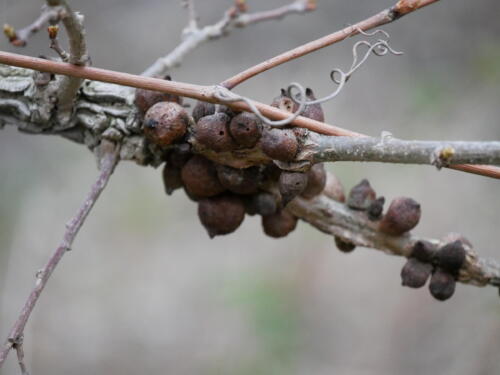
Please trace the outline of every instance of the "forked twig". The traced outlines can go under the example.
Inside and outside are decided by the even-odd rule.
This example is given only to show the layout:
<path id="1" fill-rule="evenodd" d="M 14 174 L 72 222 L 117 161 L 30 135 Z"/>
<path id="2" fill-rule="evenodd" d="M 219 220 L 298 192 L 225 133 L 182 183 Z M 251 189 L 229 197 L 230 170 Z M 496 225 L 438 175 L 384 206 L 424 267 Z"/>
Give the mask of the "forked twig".
<path id="1" fill-rule="evenodd" d="M 51 42 L 50 47 L 56 51 L 63 61 L 78 65 L 86 65 L 89 61 L 85 38 L 85 31 L 83 25 L 83 16 L 77 12 L 73 12 L 66 0 L 46 0 L 47 6 L 43 7 L 40 17 L 30 25 L 18 31 L 15 30 L 12 26 L 4 25 L 4 32 L 12 44 L 19 46 L 24 46 L 31 35 L 40 29 L 46 24 L 50 24 L 48 31 Z M 82 80 L 74 77 L 61 77 L 54 83 L 58 87 L 53 91 L 57 93 L 57 114 L 62 124 L 68 123 L 72 114 L 73 105 L 77 91 L 80 87 Z M 68 37 L 69 47 L 69 52 L 65 52 L 57 40 L 57 23 L 63 22 Z"/>
<path id="2" fill-rule="evenodd" d="M 29 38 L 34 34 L 40 30 L 46 24 L 52 22 L 56 23 L 60 20 L 62 12 L 62 7 L 56 6 L 57 7 L 48 6 L 44 6 L 39 17 L 35 21 L 29 25 L 21 29 L 17 30 L 12 26 L 7 24 L 4 25 L 3 28 L 4 33 L 9 40 L 12 45 L 16 46 L 21 47 L 26 45 Z"/>

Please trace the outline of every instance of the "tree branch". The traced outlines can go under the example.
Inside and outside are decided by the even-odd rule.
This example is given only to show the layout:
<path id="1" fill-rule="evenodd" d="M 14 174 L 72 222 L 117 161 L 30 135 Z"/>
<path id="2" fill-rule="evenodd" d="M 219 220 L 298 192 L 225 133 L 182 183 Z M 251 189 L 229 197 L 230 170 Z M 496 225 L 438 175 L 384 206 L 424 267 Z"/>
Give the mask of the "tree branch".
<path id="1" fill-rule="evenodd" d="M 37 273 L 37 280 L 17 320 L 13 326 L 3 347 L 0 352 L 0 369 L 5 360 L 10 350 L 21 345 L 24 330 L 30 316 L 39 298 L 51 275 L 66 252 L 70 250 L 73 242 L 80 229 L 100 195 L 105 188 L 110 178 L 119 159 L 118 152 L 119 148 L 110 142 L 103 142 L 100 148 L 100 174 L 82 205 L 78 210 L 75 216 L 67 223 L 65 232 L 62 241 L 43 269 Z"/>
<path id="2" fill-rule="evenodd" d="M 65 14 L 63 20 L 70 39 L 70 65 L 0 52 L 0 62 L 65 75 L 57 79 L 59 106 L 58 121 L 69 126 L 59 128 L 57 132 L 67 137 L 95 147 L 100 158 L 100 174 L 85 201 L 68 225 L 62 241 L 42 271 L 37 274 L 37 280 L 0 353 L 0 369 L 11 349 L 16 350 L 21 371 L 27 374 L 22 343 L 23 333 L 34 308 L 50 277 L 64 255 L 70 248 L 77 234 L 110 178 L 119 159 L 119 147 L 109 140 L 118 141 L 133 148 L 136 141 L 143 142 L 132 154 L 154 152 L 143 138 L 141 125 L 130 99 L 134 91 L 110 85 L 101 85 L 92 81 L 84 89 L 73 112 L 74 100 L 84 78 L 170 93 L 214 103 L 224 103 L 237 110 L 250 111 L 248 103 L 221 100 L 221 86 L 202 86 L 143 77 L 81 66 L 86 64 L 86 48 L 81 17 L 72 12 L 64 0 L 46 0 L 49 5 L 63 7 Z M 404 141 L 387 136 L 377 139 L 300 116 L 292 124 L 325 134 L 308 133 L 301 138 L 302 148 L 297 160 L 314 162 L 346 160 L 428 164 L 451 167 L 474 173 L 500 178 L 500 169 L 489 166 L 458 165 L 462 163 L 477 163 L 500 164 L 500 142 L 456 142 Z M 346 206 L 321 195 L 310 200 L 296 198 L 286 208 L 295 215 L 319 229 L 356 245 L 374 248 L 391 254 L 409 257 L 415 243 L 423 239 L 407 233 L 400 236 L 391 236 L 380 232 L 377 223 L 369 220 L 365 213 L 352 210 Z M 302 13 L 314 8 L 314 1 L 298 0 L 291 4 L 271 11 L 249 14 L 236 14 L 232 7 L 218 24 L 198 29 L 192 0 L 188 4 L 190 12 L 190 19 L 183 42 L 170 54 L 153 65 L 144 74 L 161 76 L 163 72 L 182 60 L 187 53 L 204 41 L 221 37 L 232 27 L 239 27 L 266 20 L 280 18 L 291 13 Z M 16 79 L 0 83 L 0 127 L 9 122 L 17 122 L 43 133 L 56 132 L 46 120 L 35 116 L 36 96 L 33 89 L 44 85 L 37 82 L 31 72 L 6 68 Z M 402 16 L 439 0 L 400 0 L 396 5 L 358 24 L 279 56 L 242 73 L 225 82 L 225 87 L 231 88 L 251 77 L 273 67 L 376 26 L 391 22 Z M 478 286 L 500 286 L 500 265 L 493 261 L 482 259 L 467 245 L 465 262 L 458 276 L 458 281 Z M 289 113 L 254 101 L 255 106 L 266 116 L 274 120 L 289 118 Z M 445 242 L 434 239 L 425 240 L 439 246 Z M 143 157 L 144 164 L 155 162 Z M 88 100 L 90 97 L 100 99 L 108 100 Z"/>
<path id="3" fill-rule="evenodd" d="M 210 40 L 218 39 L 226 35 L 236 27 L 241 28 L 264 21 L 278 19 L 282 18 L 288 14 L 299 13 L 303 13 L 316 9 L 311 4 L 311 0 L 296 0 L 291 4 L 271 11 L 242 14 L 237 5 L 233 6 L 226 11 L 221 19 L 217 23 L 199 28 L 195 19 L 193 22 L 194 9 L 191 1 L 187 3 L 190 15 L 188 24 L 183 33 L 183 37 L 181 43 L 167 55 L 158 59 L 155 63 L 146 69 L 141 75 L 151 77 L 160 77 L 165 76 L 170 69 L 180 64 L 187 54 L 202 44 Z"/>
<path id="4" fill-rule="evenodd" d="M 481 164 L 500 165 L 500 141 L 484 142 L 442 141 L 408 141 L 395 138 L 389 133 L 383 133 L 380 138 L 364 137 L 336 137 L 326 136 L 314 133 L 310 133 L 306 139 L 296 160 L 309 160 L 314 163 L 330 161 L 364 161 L 412 164 L 423 164 L 434 165 L 439 168 L 457 164 Z"/>
<path id="5" fill-rule="evenodd" d="M 141 76 L 90 67 L 84 67 L 53 61 L 19 55 L 0 51 L 0 63 L 53 73 L 66 75 L 134 87 L 163 92 L 183 96 L 208 102 L 225 104 L 238 111 L 252 112 L 250 106 L 243 101 L 221 100 L 221 94 L 228 90 L 218 86 L 204 86 Z M 366 137 L 365 135 L 332 125 L 310 119 L 303 116 L 299 116 L 291 122 L 292 125 L 308 129 L 315 132 L 327 135 L 357 137 Z M 459 164 L 451 166 L 452 168 L 470 173 L 474 173 L 494 178 L 500 178 L 500 168 L 491 166 Z M 262 103 L 252 101 L 255 107 L 265 116 L 273 120 L 281 120 L 289 118 L 290 113 Z M 22 101 L 16 110 L 21 113 L 30 113 Z M 102 92 L 108 89 L 112 91 L 117 88 L 100 86 L 100 95 L 107 96 Z"/>
<path id="6" fill-rule="evenodd" d="M 362 31 L 366 31 L 392 22 L 407 14 L 440 0 L 400 0 L 397 4 L 378 13 L 362 21 L 316 40 L 312 41 L 288 51 L 256 65 L 227 79 L 221 83 L 222 86 L 231 89 L 251 78 L 259 74 L 275 67 L 313 52 L 339 42 L 347 38 L 358 34 Z"/>
<path id="7" fill-rule="evenodd" d="M 352 210 L 345 205 L 322 195 L 309 200 L 297 197 L 288 204 L 287 209 L 295 215 L 323 232 L 340 238 L 356 245 L 376 249 L 394 255 L 409 257 L 415 242 L 424 240 L 440 246 L 444 244 L 442 240 L 420 238 L 409 233 L 398 236 L 387 235 L 379 231 L 377 222 L 370 221 L 364 212 Z M 478 257 L 477 253 L 467 246 L 465 250 L 467 254 L 465 263 L 462 267 L 458 278 L 460 282 L 477 286 L 491 285 L 496 287 L 500 287 L 500 265 L 495 261 Z"/>

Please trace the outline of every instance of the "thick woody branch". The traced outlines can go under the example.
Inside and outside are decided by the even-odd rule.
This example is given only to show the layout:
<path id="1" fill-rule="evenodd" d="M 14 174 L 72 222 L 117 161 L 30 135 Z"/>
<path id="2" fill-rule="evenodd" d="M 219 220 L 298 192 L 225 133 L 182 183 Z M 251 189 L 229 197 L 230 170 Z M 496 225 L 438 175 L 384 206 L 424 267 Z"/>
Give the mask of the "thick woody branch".
<path id="1" fill-rule="evenodd" d="M 370 161 L 375 162 L 434 165 L 439 168 L 457 164 L 481 164 L 500 165 L 500 141 L 485 142 L 441 141 L 411 141 L 394 138 L 390 133 L 383 133 L 380 138 L 366 137 L 336 137 L 326 136 L 310 132 L 297 158 L 299 160 L 309 160 L 315 163 L 330 161 Z"/>
<path id="2" fill-rule="evenodd" d="M 66 252 L 70 250 L 75 238 L 95 203 L 106 186 L 119 159 L 118 152 L 118 147 L 109 142 L 103 142 L 100 148 L 100 174 L 96 181 L 93 185 L 87 197 L 73 218 L 67 223 L 65 232 L 62 240 L 59 246 L 49 260 L 44 268 L 37 273 L 36 283 L 23 307 L 17 320 L 13 326 L 3 347 L 0 351 L 0 369 L 11 349 L 22 349 L 22 340 L 25 327 L 38 300 L 53 272 Z M 22 356 L 18 361 L 22 362 Z"/>
<path id="3" fill-rule="evenodd" d="M 141 75 L 151 77 L 164 77 L 171 68 L 179 65 L 188 53 L 207 41 L 221 38 L 237 27 L 241 28 L 264 21 L 279 19 L 284 17 L 289 14 L 299 13 L 304 13 L 315 9 L 310 0 L 299 0 L 277 9 L 264 12 L 246 13 L 241 13 L 240 8 L 236 5 L 228 9 L 217 23 L 199 28 L 195 17 L 193 1 L 191 0 L 187 3 L 190 16 L 188 24 L 183 33 L 183 37 L 181 43 L 167 55 L 158 59 L 155 63 L 146 69 Z"/>
<path id="4" fill-rule="evenodd" d="M 261 73 L 280 65 L 336 43 L 340 42 L 347 38 L 358 34 L 362 31 L 366 31 L 392 22 L 407 14 L 436 2 L 440 0 L 400 0 L 397 4 L 378 13 L 362 21 L 330 34 L 283 53 L 256 65 L 222 82 L 221 85 L 229 89 L 232 89 L 245 81 Z"/>
<path id="5" fill-rule="evenodd" d="M 204 86 L 140 76 L 119 72 L 89 67 L 82 67 L 64 63 L 19 55 L 0 51 L 0 63 L 32 69 L 40 71 L 66 75 L 128 86 L 183 96 L 208 102 L 225 104 L 236 110 L 251 112 L 250 106 L 243 101 L 229 102 L 220 99 L 222 91 L 227 90 L 219 86 Z M 302 127 L 321 134 L 338 136 L 361 137 L 366 137 L 365 135 L 332 125 L 310 119 L 303 116 L 299 116 L 290 123 L 295 126 Z M 455 169 L 478 174 L 494 178 L 500 178 L 500 168 L 492 166 L 478 165 L 473 166 L 466 164 L 457 164 L 450 167 Z M 254 101 L 254 106 L 265 116 L 273 120 L 289 119 L 290 113 L 280 109 Z M 30 112 L 23 101 L 15 110 L 24 115 Z M 116 91 L 115 87 L 100 86 L 99 96 L 106 97 L 105 90 Z M 18 84 L 13 84 L 15 89 Z"/>
<path id="6" fill-rule="evenodd" d="M 409 257 L 415 242 L 425 240 L 437 245 L 443 245 L 441 240 L 421 238 L 408 233 L 398 236 L 387 235 L 379 231 L 377 222 L 370 221 L 364 212 L 352 210 L 345 205 L 322 195 L 310 200 L 297 198 L 288 204 L 287 208 L 295 215 L 325 233 L 335 236 L 359 246 L 376 249 L 394 255 Z M 460 271 L 457 281 L 478 286 L 492 285 L 496 287 L 500 286 L 500 264 L 492 260 L 481 258 L 472 249 L 467 248 L 466 260 Z"/>

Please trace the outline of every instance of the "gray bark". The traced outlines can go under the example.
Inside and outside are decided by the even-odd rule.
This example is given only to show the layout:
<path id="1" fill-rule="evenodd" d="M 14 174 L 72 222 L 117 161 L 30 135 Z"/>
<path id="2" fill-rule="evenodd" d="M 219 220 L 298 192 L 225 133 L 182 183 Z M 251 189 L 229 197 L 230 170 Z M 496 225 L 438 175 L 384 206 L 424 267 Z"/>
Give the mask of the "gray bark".
<path id="1" fill-rule="evenodd" d="M 149 164 L 159 164 L 160 152 L 147 144 L 142 134 L 140 117 L 134 104 L 134 89 L 121 86 L 93 81 L 84 81 L 77 95 L 72 115 L 67 123 L 61 123 L 57 116 L 53 116 L 57 94 L 56 90 L 58 86 L 57 78 L 50 79 L 50 75 L 26 69 L 0 65 L 0 128 L 8 125 L 17 127 L 22 132 L 34 134 L 40 134 L 59 135 L 78 143 L 86 145 L 92 151 L 104 139 L 123 142 L 120 156 L 122 160 L 132 160 L 142 165 Z"/>

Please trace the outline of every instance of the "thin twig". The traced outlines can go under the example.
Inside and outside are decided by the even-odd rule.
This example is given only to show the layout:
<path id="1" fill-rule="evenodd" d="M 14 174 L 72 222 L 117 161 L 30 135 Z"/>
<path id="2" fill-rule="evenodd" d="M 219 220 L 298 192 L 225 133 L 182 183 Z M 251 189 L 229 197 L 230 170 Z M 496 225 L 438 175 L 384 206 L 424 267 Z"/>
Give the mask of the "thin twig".
<path id="1" fill-rule="evenodd" d="M 437 245 L 442 245 L 441 240 L 431 239 L 426 239 L 415 236 L 410 233 L 406 233 L 400 236 L 393 236 L 382 233 L 378 228 L 378 223 L 369 220 L 364 212 L 349 209 L 346 205 L 332 200 L 323 194 L 310 200 L 296 198 L 288 204 L 287 209 L 296 216 L 312 225 L 321 231 L 338 237 L 355 245 L 380 250 L 388 254 L 409 257 L 414 244 L 421 239 Z M 466 248 L 467 254 L 465 263 L 459 274 L 458 281 L 477 286 L 491 285 L 496 287 L 500 287 L 500 264 L 493 260 L 481 258 L 470 248 Z"/>
<path id="2" fill-rule="evenodd" d="M 274 57 L 245 70 L 222 82 L 221 85 L 229 89 L 231 89 L 251 78 L 261 73 L 280 65 L 308 54 L 341 41 L 347 38 L 358 34 L 362 31 L 366 31 L 392 22 L 407 14 L 436 2 L 440 0 L 400 0 L 397 4 L 378 13 L 362 21 L 316 40 L 312 41 Z"/>
<path id="3" fill-rule="evenodd" d="M 24 362 L 24 354 L 23 341 L 23 337 L 21 336 L 19 340 L 14 345 L 17 355 L 19 367 L 20 367 L 22 375 L 29 375 L 29 373 L 27 369 L 27 367 Z"/>
<path id="4" fill-rule="evenodd" d="M 226 102 L 219 99 L 222 91 L 227 90 L 219 86 L 205 86 L 134 75 L 126 73 L 90 67 L 77 66 L 60 62 L 31 57 L 0 51 L 0 63 L 15 66 L 46 72 L 105 82 L 157 91 L 178 95 L 213 103 L 223 103 L 236 110 L 241 111 L 251 112 L 250 106 L 244 102 Z M 325 123 L 313 120 L 299 115 L 290 125 L 305 128 L 321 134 L 337 136 L 366 137 L 366 135 Z M 477 165 L 455 165 L 450 167 L 454 169 L 500 179 L 500 167 Z M 283 120 L 289 117 L 290 113 L 262 103 L 253 101 L 254 106 L 265 116 L 273 120 Z"/>
<path id="5" fill-rule="evenodd" d="M 85 37 L 85 31 L 83 25 L 83 15 L 73 11 L 65 0 L 47 0 L 47 5 L 61 7 L 63 11 L 61 19 L 64 25 L 68 37 L 69 47 L 69 54 L 68 59 L 69 63 L 77 65 L 86 65 L 89 61 Z M 70 120 L 77 91 L 80 87 L 83 80 L 78 78 L 70 77 L 63 77 L 58 83 L 58 88 L 57 93 L 58 97 L 57 106 L 58 112 L 57 114 L 61 123 L 66 123 Z"/>
<path id="6" fill-rule="evenodd" d="M 27 45 L 28 38 L 40 30 L 46 23 L 51 22 L 56 22 L 60 19 L 61 15 L 62 8 L 58 6 L 54 7 L 49 7 L 45 6 L 47 7 L 43 7 L 40 15 L 33 23 L 19 30 L 15 30 L 12 26 L 8 25 L 4 25 L 4 32 L 9 39 L 12 44 L 19 47 Z"/>
<path id="7" fill-rule="evenodd" d="M 57 25 L 52 25 L 48 27 L 48 31 L 50 42 L 50 48 L 54 50 L 59 56 L 63 62 L 69 62 L 70 55 L 60 46 L 58 36 L 59 26 Z"/>
<path id="8" fill-rule="evenodd" d="M 316 5 L 315 1 L 309 0 L 297 0 L 290 4 L 271 10 L 252 13 L 240 14 L 234 21 L 234 25 L 237 27 L 244 27 L 248 25 L 270 20 L 277 20 L 282 18 L 290 14 L 301 14 L 306 12 L 311 11 L 316 9 Z"/>
<path id="9" fill-rule="evenodd" d="M 243 27 L 260 22 L 270 20 L 279 19 L 289 14 L 310 12 L 315 8 L 310 5 L 311 0 L 301 0 L 295 1 L 291 4 L 274 10 L 263 12 L 257 12 L 249 14 L 241 12 L 239 7 L 235 5 L 228 9 L 217 23 L 199 28 L 196 21 L 193 23 L 194 6 L 192 0 L 186 2 L 190 13 L 188 26 L 184 29 L 183 38 L 180 44 L 166 56 L 160 58 L 153 64 L 144 71 L 141 75 L 149 77 L 164 77 L 171 68 L 180 64 L 187 54 L 202 44 L 210 40 L 215 40 L 227 35 L 230 31 L 236 27 Z"/>
<path id="10" fill-rule="evenodd" d="M 110 178 L 119 159 L 118 152 L 118 147 L 109 142 L 103 142 L 100 147 L 100 173 L 96 181 L 92 186 L 90 191 L 87 197 L 73 218 L 67 223 L 65 232 L 61 243 L 49 260 L 45 267 L 37 273 L 36 282 L 17 320 L 13 326 L 5 343 L 3 348 L 0 352 L 0 369 L 10 350 L 14 348 L 22 337 L 29 318 L 40 296 L 52 273 L 66 252 L 71 249 L 72 244 L 75 238 L 95 203 L 106 186 Z"/>
<path id="11" fill-rule="evenodd" d="M 198 28 L 197 21 L 197 17 L 194 2 L 194 0 L 184 0 L 185 6 L 188 10 L 188 25 L 187 27 L 192 29 L 196 29 Z"/>

